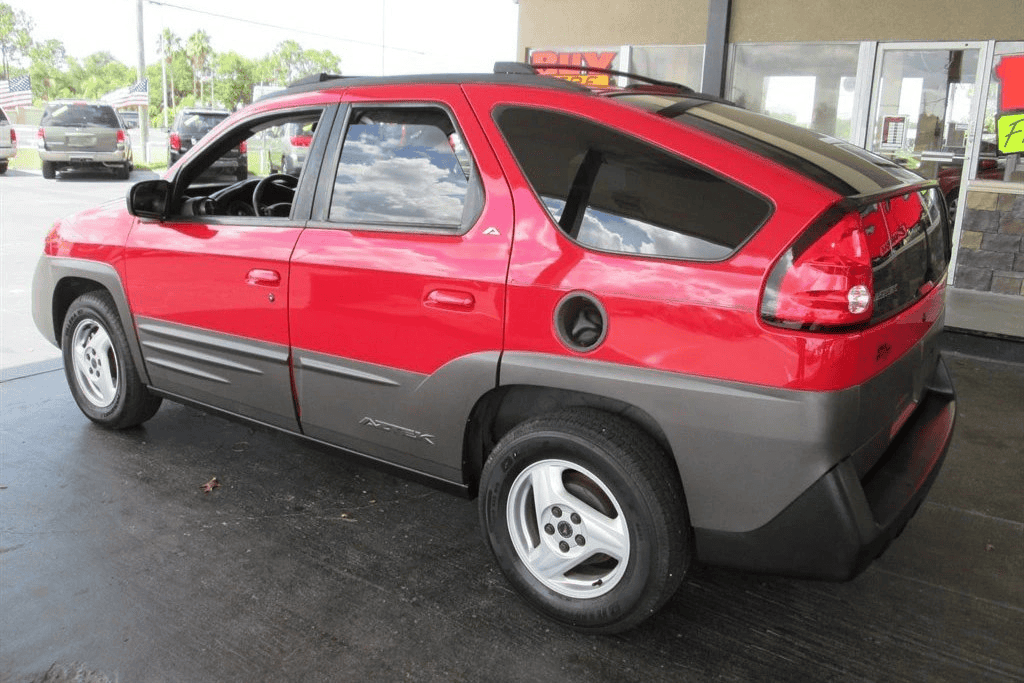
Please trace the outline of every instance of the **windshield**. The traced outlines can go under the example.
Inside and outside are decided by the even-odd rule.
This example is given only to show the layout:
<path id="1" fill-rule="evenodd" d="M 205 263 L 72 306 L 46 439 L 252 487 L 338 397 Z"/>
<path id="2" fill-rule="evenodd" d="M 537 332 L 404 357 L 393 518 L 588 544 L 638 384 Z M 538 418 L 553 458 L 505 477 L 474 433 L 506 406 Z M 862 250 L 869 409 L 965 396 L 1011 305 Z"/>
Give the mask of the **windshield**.
<path id="1" fill-rule="evenodd" d="M 55 106 L 44 113 L 40 126 L 90 126 L 110 128 L 120 128 L 117 116 L 112 107 L 104 105 L 97 105 L 81 103 L 62 103 Z"/>

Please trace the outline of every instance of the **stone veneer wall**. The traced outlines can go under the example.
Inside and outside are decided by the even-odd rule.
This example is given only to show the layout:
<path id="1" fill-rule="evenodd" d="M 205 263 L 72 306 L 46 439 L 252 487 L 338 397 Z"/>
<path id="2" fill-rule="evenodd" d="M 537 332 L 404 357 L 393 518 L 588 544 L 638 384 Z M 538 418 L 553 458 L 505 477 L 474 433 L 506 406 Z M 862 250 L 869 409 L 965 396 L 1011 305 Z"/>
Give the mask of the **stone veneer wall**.
<path id="1" fill-rule="evenodd" d="M 968 192 L 957 261 L 954 286 L 966 289 L 1024 296 L 1024 194 L 970 189 Z"/>

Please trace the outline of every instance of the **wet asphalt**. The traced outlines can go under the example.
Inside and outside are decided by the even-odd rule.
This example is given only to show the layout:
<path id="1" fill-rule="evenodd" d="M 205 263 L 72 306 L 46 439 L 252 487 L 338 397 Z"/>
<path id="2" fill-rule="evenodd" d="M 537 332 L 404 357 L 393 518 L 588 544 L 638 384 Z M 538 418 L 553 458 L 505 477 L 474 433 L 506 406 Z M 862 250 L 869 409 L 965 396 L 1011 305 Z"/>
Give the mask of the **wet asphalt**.
<path id="1" fill-rule="evenodd" d="M 1024 364 L 969 355 L 961 347 L 946 356 L 960 397 L 957 430 L 943 470 L 926 503 L 886 554 L 852 582 L 837 584 L 774 578 L 701 567 L 692 572 L 666 608 L 636 629 L 618 636 L 581 636 L 543 619 L 517 598 L 495 567 L 479 533 L 475 503 L 423 486 L 296 440 L 168 403 L 143 427 L 121 432 L 102 431 L 80 415 L 53 361 L 4 371 L 0 399 L 0 682 L 394 681 L 1024 681 Z M 201 487 L 216 476 L 221 485 L 207 494 Z"/>

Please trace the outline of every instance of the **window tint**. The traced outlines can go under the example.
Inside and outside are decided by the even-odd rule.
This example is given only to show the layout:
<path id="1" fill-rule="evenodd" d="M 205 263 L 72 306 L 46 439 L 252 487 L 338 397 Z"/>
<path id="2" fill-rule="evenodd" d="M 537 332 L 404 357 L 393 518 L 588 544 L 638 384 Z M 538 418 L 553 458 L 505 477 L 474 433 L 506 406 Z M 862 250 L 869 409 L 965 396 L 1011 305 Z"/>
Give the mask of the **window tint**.
<path id="1" fill-rule="evenodd" d="M 455 152 L 466 154 L 453 124 L 445 111 L 433 108 L 358 109 L 349 125 L 338 166 L 329 215 L 330 221 L 458 227 L 462 225 L 470 187 L 470 170 Z"/>
<path id="2" fill-rule="evenodd" d="M 587 246 L 608 251 L 716 261 L 729 255 L 763 223 L 771 209 L 765 200 L 679 158 L 606 127 L 562 114 L 544 110 L 509 107 L 497 113 L 497 122 L 530 183 L 562 229 L 570 237 Z"/>
<path id="3" fill-rule="evenodd" d="M 111 128 L 121 128 L 120 122 L 113 108 L 107 105 L 96 105 L 80 103 L 58 103 L 48 107 L 44 113 L 40 125 L 44 126 L 89 126 Z"/>
<path id="4" fill-rule="evenodd" d="M 4 122 L 8 121 L 8 120 L 7 116 L 3 110 L 4 109 L 0 109 L 0 122 Z"/>
<path id="5" fill-rule="evenodd" d="M 183 114 L 180 126 L 178 128 L 181 133 L 190 135 L 196 137 L 201 137 L 228 116 L 228 113 L 207 113 L 187 112 Z"/>

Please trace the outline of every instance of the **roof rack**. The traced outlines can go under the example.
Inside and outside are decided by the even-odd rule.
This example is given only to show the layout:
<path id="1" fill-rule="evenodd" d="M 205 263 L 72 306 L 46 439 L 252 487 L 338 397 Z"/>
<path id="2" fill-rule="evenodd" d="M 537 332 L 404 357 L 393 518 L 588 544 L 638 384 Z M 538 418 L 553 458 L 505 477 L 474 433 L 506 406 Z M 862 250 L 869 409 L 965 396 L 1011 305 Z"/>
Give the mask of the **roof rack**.
<path id="1" fill-rule="evenodd" d="M 581 65 L 569 65 L 563 64 L 541 65 L 516 62 L 495 62 L 494 74 L 510 74 L 521 75 L 534 74 L 539 75 L 539 69 L 553 69 L 604 74 L 624 77 L 644 83 L 675 90 L 687 94 L 694 94 L 695 90 L 687 86 L 675 82 L 657 79 L 639 74 L 617 70 Z"/>

